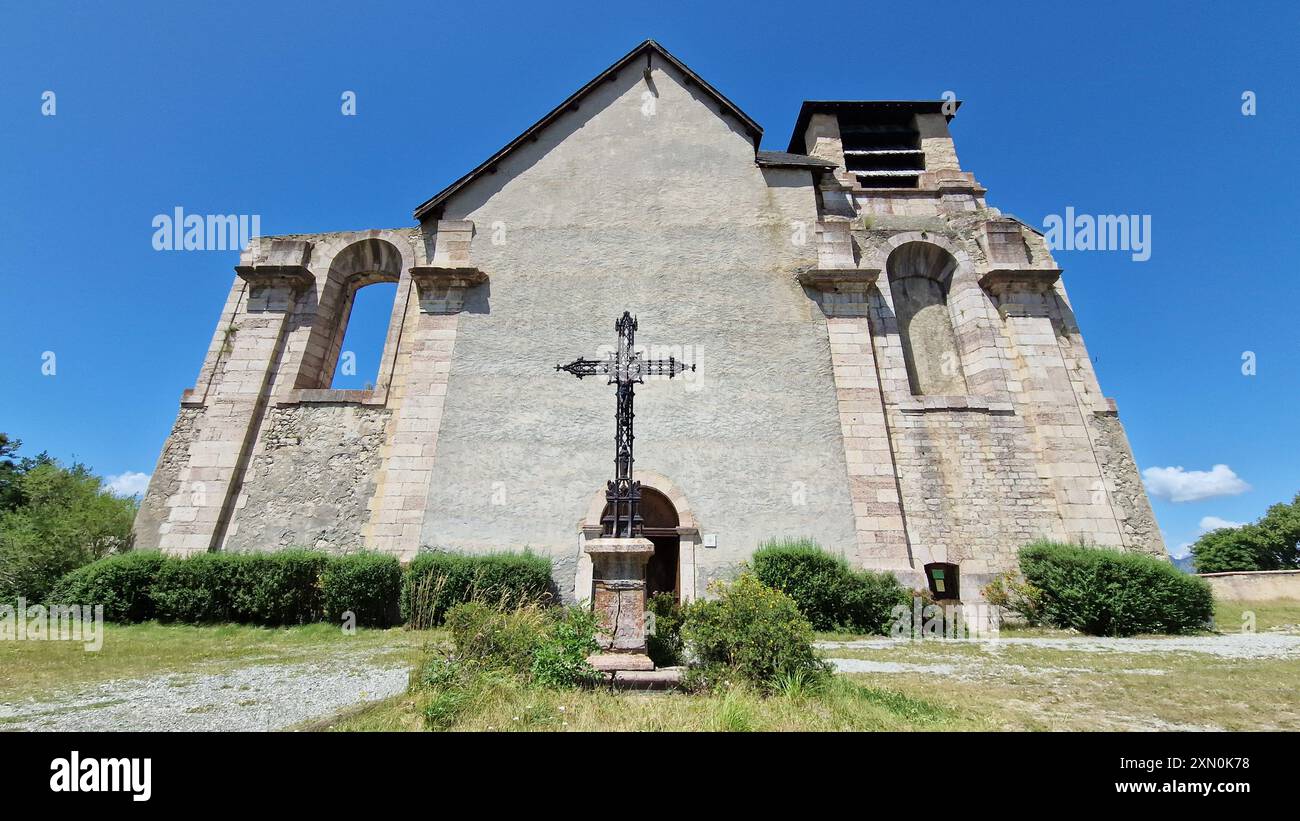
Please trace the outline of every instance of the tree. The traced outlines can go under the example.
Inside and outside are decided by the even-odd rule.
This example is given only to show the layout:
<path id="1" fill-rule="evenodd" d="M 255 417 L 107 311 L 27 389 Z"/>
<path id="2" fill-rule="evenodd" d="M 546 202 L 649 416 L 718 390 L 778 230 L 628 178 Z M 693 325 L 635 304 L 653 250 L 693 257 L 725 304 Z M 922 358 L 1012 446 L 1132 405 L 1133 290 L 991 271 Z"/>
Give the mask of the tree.
<path id="1" fill-rule="evenodd" d="M 64 573 L 114 552 L 130 549 L 131 527 L 138 504 L 133 498 L 119 498 L 103 488 L 101 480 L 80 463 L 66 469 L 43 453 L 38 457 L 0 463 L 0 476 L 6 484 L 0 487 L 4 506 L 0 506 L 0 602 L 13 601 L 21 596 L 32 602 L 40 602 Z M 19 444 L 5 437 L 10 456 Z"/>
<path id="2" fill-rule="evenodd" d="M 1271 506 L 1257 524 L 1260 533 L 1263 562 L 1267 565 L 1264 569 L 1293 569 L 1300 568 L 1300 493 L 1289 503 L 1279 503 Z"/>
<path id="3" fill-rule="evenodd" d="M 21 440 L 11 440 L 5 433 L 0 433 L 0 511 L 11 509 L 16 506 L 18 500 L 16 489 L 17 478 L 19 474 L 19 464 L 12 458 L 21 446 Z"/>
<path id="4" fill-rule="evenodd" d="M 9 438 L 7 434 L 0 433 L 0 512 L 16 509 L 24 504 L 25 500 L 20 479 L 27 472 L 40 465 L 53 464 L 54 460 L 45 451 L 33 457 L 14 458 L 22 444 L 20 440 Z"/>
<path id="5" fill-rule="evenodd" d="M 1291 502 L 1272 505 L 1257 522 L 1237 528 L 1223 528 L 1204 534 L 1192 547 L 1197 573 L 1289 569 L 1300 568 L 1300 493 Z"/>
<path id="6" fill-rule="evenodd" d="M 1260 570 L 1260 553 L 1255 525 L 1245 525 L 1238 528 L 1222 528 L 1211 531 L 1201 536 L 1192 548 L 1196 572 L 1203 573 Z"/>

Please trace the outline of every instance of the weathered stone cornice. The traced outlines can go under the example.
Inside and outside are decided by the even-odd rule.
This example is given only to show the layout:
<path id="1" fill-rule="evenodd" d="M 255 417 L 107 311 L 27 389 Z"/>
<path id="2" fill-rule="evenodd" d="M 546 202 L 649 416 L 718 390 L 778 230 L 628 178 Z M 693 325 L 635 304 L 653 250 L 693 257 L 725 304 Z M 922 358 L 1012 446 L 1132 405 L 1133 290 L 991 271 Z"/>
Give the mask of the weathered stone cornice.
<path id="1" fill-rule="evenodd" d="M 1055 285 L 1062 272 L 1060 268 L 998 268 L 989 270 L 979 278 L 979 285 L 988 292 L 997 295 L 1016 289 L 1035 290 L 1046 290 Z"/>
<path id="2" fill-rule="evenodd" d="M 410 268 L 411 277 L 417 288 L 421 311 L 428 314 L 453 314 L 463 310 L 467 290 L 488 281 L 488 275 L 479 269 L 467 266 L 451 266 L 425 265 Z"/>
<path id="3" fill-rule="evenodd" d="M 839 268 L 833 269 L 820 268 L 800 272 L 797 277 L 800 284 L 811 289 L 824 292 L 864 291 L 874 285 L 880 274 L 880 269 L 858 268 Z"/>
<path id="4" fill-rule="evenodd" d="M 477 268 L 428 265 L 411 267 L 410 271 L 412 278 L 421 290 L 437 288 L 468 288 L 487 282 L 489 275 Z"/>
<path id="5" fill-rule="evenodd" d="M 286 287 L 296 292 L 312 286 L 315 282 L 315 277 L 307 267 L 300 265 L 273 265 L 236 266 L 235 270 L 238 276 L 253 287 Z"/>
<path id="6" fill-rule="evenodd" d="M 302 240 L 260 239 L 241 255 L 240 263 L 235 268 L 237 275 L 254 287 L 288 287 L 295 291 L 315 284 L 315 278 L 308 268 L 314 243 Z"/>

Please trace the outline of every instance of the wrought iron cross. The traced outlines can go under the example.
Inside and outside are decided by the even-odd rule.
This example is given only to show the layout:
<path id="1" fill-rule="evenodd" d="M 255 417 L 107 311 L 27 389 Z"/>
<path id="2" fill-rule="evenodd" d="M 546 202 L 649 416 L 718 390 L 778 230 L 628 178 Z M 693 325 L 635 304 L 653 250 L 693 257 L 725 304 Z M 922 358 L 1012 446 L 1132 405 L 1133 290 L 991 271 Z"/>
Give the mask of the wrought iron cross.
<path id="1" fill-rule="evenodd" d="M 626 311 L 614 324 L 619 338 L 617 349 L 605 360 L 577 359 L 567 365 L 556 365 L 556 371 L 567 371 L 580 379 L 588 376 L 607 375 L 609 384 L 617 384 L 615 479 L 607 484 L 606 498 L 610 508 L 603 521 L 607 535 L 618 537 L 640 536 L 642 530 L 642 520 L 639 512 L 640 484 L 632 479 L 633 469 L 634 384 L 643 382 L 643 376 L 666 375 L 670 378 L 687 370 L 695 371 L 695 364 L 688 365 L 670 356 L 667 360 L 648 360 L 633 349 L 637 320 Z"/>

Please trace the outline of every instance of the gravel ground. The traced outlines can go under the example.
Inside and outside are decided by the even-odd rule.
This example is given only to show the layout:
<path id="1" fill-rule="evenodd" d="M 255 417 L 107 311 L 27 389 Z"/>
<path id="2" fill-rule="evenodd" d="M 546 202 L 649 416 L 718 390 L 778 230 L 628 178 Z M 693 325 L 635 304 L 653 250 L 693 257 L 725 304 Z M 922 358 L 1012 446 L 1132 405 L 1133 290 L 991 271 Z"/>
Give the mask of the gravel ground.
<path id="1" fill-rule="evenodd" d="M 183 673 L 105 682 L 54 700 L 31 700 L 14 704 L 0 704 L 0 730 L 71 731 L 270 731 L 329 714 L 354 704 L 394 696 L 406 689 L 409 668 L 404 664 L 376 661 L 374 652 L 332 654 L 312 662 L 291 664 L 257 664 L 221 673 Z"/>
<path id="2" fill-rule="evenodd" d="M 1008 637 L 974 640 L 991 650 L 999 646 L 1022 645 L 1071 651 L 1137 653 L 1202 653 L 1224 658 L 1249 659 L 1286 658 L 1300 656 L 1300 635 L 1289 633 L 1233 633 L 1220 635 L 1155 638 L 1118 638 L 1077 636 L 1055 637 Z M 816 646 L 823 650 L 846 649 L 886 649 L 903 645 L 907 640 L 883 638 L 842 642 L 830 641 L 817 642 Z"/>

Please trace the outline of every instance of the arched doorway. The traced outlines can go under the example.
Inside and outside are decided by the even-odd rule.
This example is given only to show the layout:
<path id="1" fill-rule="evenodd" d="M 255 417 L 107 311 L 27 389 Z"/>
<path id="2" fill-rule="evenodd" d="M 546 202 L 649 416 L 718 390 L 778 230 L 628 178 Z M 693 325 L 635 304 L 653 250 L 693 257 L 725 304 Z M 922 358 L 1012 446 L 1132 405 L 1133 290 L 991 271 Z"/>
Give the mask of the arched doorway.
<path id="1" fill-rule="evenodd" d="M 672 593 L 676 599 L 681 600 L 679 580 L 680 545 L 679 518 L 676 508 L 667 496 L 653 488 L 642 486 L 640 500 L 639 511 L 643 524 L 643 536 L 654 544 L 655 550 L 646 565 L 647 597 L 662 592 Z M 612 513 L 608 505 L 602 514 L 602 522 Z"/>
<path id="2" fill-rule="evenodd" d="M 700 529 L 692 508 L 682 489 L 661 473 L 637 469 L 633 478 L 641 484 L 641 507 L 639 511 L 645 530 L 645 536 L 655 544 L 655 562 L 647 569 L 654 575 L 649 592 L 672 591 L 683 604 L 693 600 L 701 593 L 697 588 L 697 559 L 702 540 Z M 590 495 L 586 513 L 579 523 L 576 548 L 577 564 L 574 580 L 574 600 L 588 602 L 592 596 L 592 559 L 584 551 L 584 541 L 600 538 L 605 535 L 607 524 L 602 520 L 607 509 L 606 488 L 602 487 Z"/>

